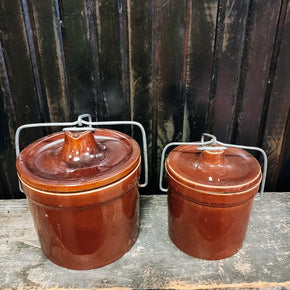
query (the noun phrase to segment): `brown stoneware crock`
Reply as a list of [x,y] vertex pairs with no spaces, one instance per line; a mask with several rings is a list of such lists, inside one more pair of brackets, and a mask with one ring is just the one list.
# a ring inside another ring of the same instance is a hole
[[193,257],[210,260],[217,260],[232,256],[241,248],[244,240],[254,197],[258,190],[261,179],[261,169],[257,160],[250,154],[242,149],[234,148],[209,148],[215,150],[202,150],[196,145],[181,145],[172,150],[166,160],[165,166],[167,175],[168,187],[169,229],[169,235],[174,244],[183,251]]
[[124,255],[133,245],[138,235],[139,215],[139,205],[138,182],[140,171],[140,150],[136,141],[130,137],[117,131],[104,129],[96,129],[94,133],[90,131],[80,132],[59,132],[40,139],[26,147],[19,155],[17,161],[17,171],[23,190],[27,197],[43,253],[53,262],[64,267],[74,269],[90,269],[100,267],[110,263]]

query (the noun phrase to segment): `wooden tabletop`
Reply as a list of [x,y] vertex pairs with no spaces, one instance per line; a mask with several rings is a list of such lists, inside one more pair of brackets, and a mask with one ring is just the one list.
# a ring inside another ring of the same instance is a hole
[[232,257],[218,261],[210,261],[200,260],[189,256],[175,247],[168,236],[167,231],[167,210],[166,195],[155,195],[141,196],[140,229],[138,240],[130,251],[117,261],[102,268],[85,271],[79,271],[66,269],[53,264],[42,254],[26,200],[0,200],[0,288],[111,288],[115,287],[126,288],[136,288],[197,289],[230,288],[261,288],[290,289],[290,193],[265,193],[263,199],[255,201],[245,241],[242,249]]

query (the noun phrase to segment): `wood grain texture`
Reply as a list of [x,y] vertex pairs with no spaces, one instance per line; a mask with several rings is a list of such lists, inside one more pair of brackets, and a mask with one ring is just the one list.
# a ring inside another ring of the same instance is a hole
[[[33,0],[18,0],[14,1],[0,0],[0,103],[1,107],[0,148],[0,196],[7,198],[20,196],[17,185],[14,152],[14,134],[18,126],[28,123],[47,121],[73,121],[80,113],[90,113],[94,120],[135,120],[143,124],[147,133],[149,164],[149,192],[158,192],[160,154],[166,144],[173,141],[198,141],[202,132],[214,133],[219,140],[242,145],[262,146],[270,158],[267,190],[276,190],[280,176],[288,176],[289,167],[287,162],[290,150],[288,145],[289,127],[287,123],[289,104],[289,0],[266,1],[248,0],[244,1],[214,0],[179,1],[167,0],[56,0],[39,1]],[[51,131],[31,129],[21,133],[21,149]],[[141,144],[140,130],[124,126],[109,127],[131,134]],[[288,182],[282,190],[290,190]]]
[[26,200],[0,200],[0,219],[1,223],[0,234],[0,288],[7,288],[94,288],[101,288],[124,287],[139,289],[146,289],[150,288],[159,289],[231,289],[235,288],[250,289],[256,288],[265,289],[290,289],[289,271],[290,247],[288,242],[290,231],[290,193],[265,193],[263,199],[255,202],[253,208],[245,242],[242,249],[232,257],[218,261],[209,261],[196,259],[185,254],[175,247],[168,237],[167,230],[167,211],[166,196],[141,196],[141,208],[139,237],[131,250],[120,259],[113,263],[102,268],[86,271],[69,270],[55,265],[45,258],[41,251],[33,225]]
[[154,15],[153,32],[154,36],[153,73],[153,90],[155,122],[153,130],[153,137],[155,140],[154,156],[156,168],[153,169],[154,178],[153,182],[157,185],[157,178],[159,171],[160,158],[162,149],[168,142],[181,140],[182,136],[183,116],[183,108],[182,81],[184,37],[184,28],[186,5],[186,1],[178,1],[156,0],[154,3]]
[[290,52],[289,48],[290,44],[290,5],[289,1],[287,7],[285,4],[285,18],[283,27],[283,31],[281,31],[281,43],[279,49],[280,51],[277,63],[276,73],[273,82],[272,94],[271,95],[264,134],[263,147],[268,153],[269,169],[268,171],[267,182],[269,190],[274,190],[274,184],[276,184],[279,172],[280,163],[281,163],[283,155],[283,140],[288,133],[289,127],[287,126],[290,107],[290,86],[289,82],[290,76]]
[[8,198],[12,196],[7,193],[10,192],[16,192],[17,190],[16,186],[17,180],[15,173],[15,167],[10,165],[7,169],[7,165],[15,164],[15,150],[14,141],[12,137],[15,133],[14,129],[16,126],[16,115],[11,93],[10,86],[8,78],[7,70],[2,48],[1,39],[0,42],[0,107],[0,135],[2,138],[2,142],[0,142],[0,185],[0,198]]
[[[41,110],[34,85],[34,78],[31,64],[30,55],[24,21],[21,2],[17,1],[12,5],[7,1],[2,0],[1,3],[0,15],[1,37],[2,46],[4,59],[6,64],[7,74],[8,78],[7,79],[12,100],[15,113],[15,117],[16,125],[24,124],[30,122],[41,122],[40,112]],[[25,145],[29,144],[38,135],[35,133],[28,132],[25,138],[22,139],[22,144]]]
[[[23,197],[23,195],[17,194],[18,190],[17,185],[17,178],[15,170],[15,162],[16,162],[14,141],[11,137],[15,134],[14,130],[15,126],[13,116],[11,116],[9,108],[9,101],[7,100],[8,96],[5,94],[4,90],[0,90],[0,128],[1,126],[0,134],[2,141],[0,145],[0,198],[8,198],[20,196]],[[3,76],[1,69],[0,68],[0,83]],[[4,87],[0,85],[0,89]]]
[[194,141],[199,140],[202,133],[208,131],[208,111],[210,90],[214,52],[216,24],[218,5],[217,1],[187,1],[185,32],[185,39],[183,73],[183,81],[184,107],[183,141]]
[[244,70],[245,70],[245,77],[242,90],[240,93],[243,94],[241,111],[239,112],[237,129],[235,141],[239,144],[250,145],[258,144],[258,138],[259,128],[262,116],[262,112],[264,100],[267,88],[267,84],[270,71],[271,60],[275,42],[276,33],[281,5],[279,1],[253,1],[250,23],[248,38],[249,46],[245,52],[248,54]]
[[154,97],[158,102],[157,108],[158,110],[158,138],[157,142],[160,147],[164,146],[169,140],[178,140],[181,136],[180,126],[183,122],[183,118],[179,113],[179,107],[182,103],[181,84],[183,58],[184,36],[185,8],[186,10],[185,1],[169,1],[157,0],[155,3],[155,24],[155,49],[154,62],[155,78],[159,81],[154,83]]
[[55,0],[41,2],[39,1],[29,0],[29,5],[31,8],[30,14],[34,24],[34,30],[33,28],[35,46],[37,49],[37,54],[39,66],[39,70],[41,74],[41,88],[46,100],[48,108],[47,117],[48,121],[54,122],[61,121],[69,121],[71,118],[71,103],[69,94],[67,88],[68,84],[67,83],[66,69],[62,60],[63,54],[59,32],[60,21],[57,17],[58,13]]
[[285,130],[285,134],[280,157],[281,162],[280,164],[278,177],[277,182],[277,187],[276,185],[277,190],[282,191],[286,189],[289,185],[289,181],[290,163],[290,153],[288,149],[290,146],[290,109],[289,111],[287,124]]
[[92,50],[89,35],[89,31],[87,10],[86,1],[68,0],[59,1],[60,15],[62,23],[62,33],[66,64],[68,76],[69,90],[72,101],[73,113],[74,118],[80,114],[85,113],[89,113],[95,116],[95,106],[96,100],[94,88],[95,84],[94,83],[93,71],[94,69],[92,57]]
[[[224,19],[223,30],[222,45],[218,58],[217,79],[215,95],[215,101],[213,123],[213,133],[222,141],[227,142],[231,141],[232,128],[237,97],[241,66],[242,62],[243,52],[247,21],[249,12],[249,1],[227,1],[226,6],[220,8],[219,13],[225,13]],[[222,12],[224,8],[226,12]]]
[[117,1],[106,1],[100,0],[96,2],[97,16],[98,49],[99,59],[99,70],[102,94],[101,98],[103,98],[103,106],[99,108],[102,120],[120,120],[129,119],[130,113],[128,99],[123,95],[122,68],[121,41],[122,37],[120,34],[120,22],[123,16],[120,13],[118,3]]
[[[15,165],[16,160],[15,151],[15,145],[13,137],[15,133],[14,131],[15,125],[15,120],[10,114],[10,110],[7,108],[9,105],[6,97],[0,89],[0,126],[1,128],[0,133],[2,140],[0,144],[0,185],[1,183],[0,192],[0,198],[10,198],[25,197],[19,193],[18,184]],[[1,77],[1,68],[0,70],[0,79]]]
[[[139,1],[127,1],[128,22],[129,60],[130,104],[131,119],[139,122],[143,125],[147,135],[147,139],[149,168],[153,168],[153,164],[155,164],[155,160],[152,160],[152,142],[153,144],[152,133],[153,105],[152,86],[152,64],[151,60],[152,46],[152,3],[149,1]],[[140,130],[135,128],[133,131],[133,137],[141,143],[141,137]],[[150,169],[149,176],[149,187],[152,188],[153,184],[153,173]]]
[[[1,121],[0,134],[1,138],[0,155],[0,175],[2,187],[0,194],[1,197],[24,197],[19,192],[17,183],[15,161],[15,153],[14,134],[18,125],[30,122],[41,122],[40,110],[41,112],[39,101],[34,86],[34,78],[30,58],[30,56],[22,10],[22,6],[20,1],[16,1],[14,5],[9,4],[9,1],[0,1],[0,25],[1,29],[0,38],[0,67],[0,94],[1,102],[0,117]],[[26,146],[36,138],[41,136],[40,130],[36,130],[34,133],[28,132],[21,140],[21,145]],[[10,196],[6,194],[10,191]]]

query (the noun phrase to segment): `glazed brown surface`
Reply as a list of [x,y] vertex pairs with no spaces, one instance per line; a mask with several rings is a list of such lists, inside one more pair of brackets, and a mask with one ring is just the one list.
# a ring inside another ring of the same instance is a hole
[[28,186],[24,183],[21,184],[28,199],[35,226],[43,252],[50,260],[59,265],[67,268],[76,269],[91,269],[100,267],[110,263],[122,256],[132,247],[138,236],[139,218],[139,204],[138,181],[140,173],[140,165],[134,171],[118,182],[86,192],[69,194],[65,193],[59,194],[39,191]]
[[42,250],[48,259],[61,266],[73,269],[90,269],[100,267],[110,263],[117,259],[127,252],[132,246],[136,240],[138,235],[139,215],[139,202],[138,187],[136,183],[131,189],[120,198],[101,204],[97,204],[89,207],[69,208],[64,209],[60,208],[45,207],[28,198],[29,204],[37,231]]
[[261,179],[261,170],[258,162],[253,156],[241,149],[229,148],[225,150],[207,151],[199,151],[196,146],[185,146],[178,147],[169,154],[166,163],[168,186],[168,219],[169,235],[174,244],[183,251],[197,258],[211,260],[216,260],[226,258],[236,253],[242,246],[245,236],[250,215],[253,199],[258,190]]
[[171,239],[177,247],[188,254],[200,259],[215,260],[222,259],[231,256],[237,252],[242,246],[245,236],[253,200],[252,198],[240,204],[233,206],[228,206],[224,207],[200,204],[188,200],[182,197],[170,187],[168,194],[168,203],[169,215],[168,219],[169,235]]
[[97,130],[94,134],[90,131],[78,133],[68,132],[64,133],[60,132],[43,138],[26,147],[20,154],[17,163],[18,174],[24,191],[27,197],[42,250],[48,259],[61,266],[73,269],[91,269],[101,267],[110,263],[122,256],[131,248],[138,236],[139,218],[139,203],[138,182],[140,174],[140,150],[138,144],[130,136],[111,130]]
[[140,161],[140,150],[136,141],[130,137],[122,133],[116,131],[104,129],[97,129],[94,134],[90,131],[84,132],[59,132],[40,139],[26,147],[20,154],[17,160],[17,171],[20,178],[29,185],[35,188],[47,191],[58,192],[73,192],[86,190],[105,185],[118,180],[133,170],[137,166]]
[[250,154],[243,150],[235,148],[228,148],[225,150],[206,151],[197,150],[198,146],[192,146],[182,145],[174,149],[169,155],[166,162],[166,169],[168,173],[181,182],[189,186],[213,192],[233,192],[242,191],[248,188],[258,182],[260,175],[260,166],[257,160]]

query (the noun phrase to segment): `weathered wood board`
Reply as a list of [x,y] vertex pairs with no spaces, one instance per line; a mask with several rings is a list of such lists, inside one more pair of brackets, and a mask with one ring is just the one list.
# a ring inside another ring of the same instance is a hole
[[141,196],[140,230],[138,239],[132,249],[120,259],[112,264],[102,268],[86,271],[69,270],[55,265],[42,254],[33,225],[26,200],[0,200],[0,288],[81,288],[127,287],[132,288],[195,289],[236,288],[250,289],[254,288],[273,289],[290,289],[290,193],[265,193],[263,199],[255,201],[245,241],[242,249],[235,256],[219,261],[206,261],[193,258],[185,254],[176,248],[170,240],[167,233],[167,212],[166,195]]
[[[26,123],[57,121],[74,121],[79,114],[91,113],[93,120],[133,120],[142,123],[147,133],[149,164],[149,183],[146,193],[158,193],[159,164],[162,150],[167,143],[177,141],[198,141],[202,132],[214,133],[220,141],[252,146],[262,146],[269,157],[269,168],[266,186],[267,191],[290,191],[289,183],[278,181],[290,171],[290,146],[285,146],[289,133],[288,118],[290,102],[289,96],[290,26],[290,2],[286,0],[269,1],[265,0],[194,0],[49,0],[45,1],[29,0],[0,0],[0,138],[0,198],[23,198],[18,190],[15,163],[15,145],[14,138],[17,127]],[[21,137],[22,148],[51,131],[44,129],[27,130]],[[141,144],[140,132],[128,126],[109,127],[131,134]]]

